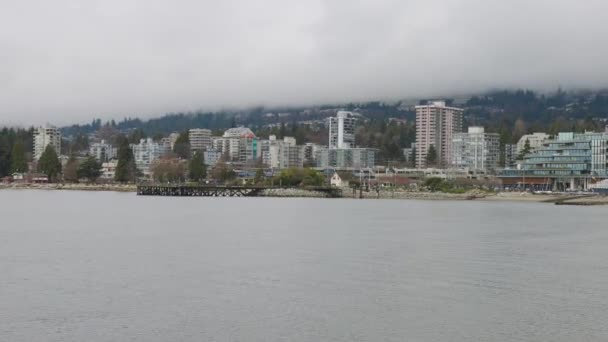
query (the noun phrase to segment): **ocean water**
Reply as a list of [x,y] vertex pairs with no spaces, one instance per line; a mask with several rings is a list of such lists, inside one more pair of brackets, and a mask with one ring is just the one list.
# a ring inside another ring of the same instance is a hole
[[432,341],[607,341],[608,333],[608,207],[567,207],[533,203],[459,201],[352,200],[245,198],[179,198],[139,197],[129,193],[8,190],[0,190],[0,341]]

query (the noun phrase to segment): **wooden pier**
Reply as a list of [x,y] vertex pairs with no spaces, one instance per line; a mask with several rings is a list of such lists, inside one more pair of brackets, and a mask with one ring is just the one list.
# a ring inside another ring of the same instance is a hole
[[342,197],[342,193],[340,189],[333,187],[326,187],[322,186],[316,187],[291,188],[283,187],[255,186],[226,186],[204,185],[188,185],[156,184],[141,184],[137,186],[137,194],[144,196],[171,196],[194,197],[251,197],[262,196],[262,191],[270,189],[295,189],[313,191],[323,193],[327,197],[335,198]]

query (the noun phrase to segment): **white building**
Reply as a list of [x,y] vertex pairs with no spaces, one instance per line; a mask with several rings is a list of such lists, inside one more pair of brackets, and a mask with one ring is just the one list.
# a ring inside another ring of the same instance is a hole
[[203,152],[204,162],[207,165],[212,167],[216,165],[219,160],[221,159],[222,155],[220,152],[214,149],[209,149]]
[[212,143],[211,136],[212,132],[208,129],[201,129],[199,128],[195,129],[189,129],[189,139],[192,152],[197,151],[202,152],[212,147]]
[[330,179],[330,184],[333,186],[338,187],[342,187],[348,185],[348,182],[344,182],[340,176],[337,172],[334,172],[334,173]]
[[534,132],[536,133],[523,135],[520,139],[517,144],[517,155],[519,155],[524,148],[527,140],[529,141],[530,151],[533,152],[537,150],[543,146],[544,142],[550,138],[548,134],[541,132]]
[[97,161],[102,162],[102,163],[116,158],[117,156],[117,149],[110,144],[105,141],[106,140],[101,140],[101,142],[92,144],[89,149],[89,154],[97,159]]
[[272,135],[269,138],[268,156],[266,160],[263,159],[263,162],[272,168],[278,169],[293,168],[299,168],[303,167],[304,159],[304,148],[296,144],[295,138],[291,137],[285,137],[282,141],[276,139],[276,136]]
[[261,151],[258,153],[258,140],[253,132],[249,128],[241,127],[227,129],[221,137],[211,137],[211,147],[222,155],[225,155],[229,160],[244,163],[257,160],[258,156],[261,156]]
[[112,161],[104,162],[102,164],[102,170],[101,168],[102,173],[100,177],[101,179],[108,180],[114,180],[115,176],[115,173],[117,165],[117,161],[115,160],[110,160]]
[[171,133],[167,138],[167,141],[170,147],[170,150],[173,151],[175,146],[175,144],[180,135],[180,133],[174,132],[175,133]]
[[60,155],[61,151],[61,134],[60,130],[55,127],[46,125],[48,126],[37,128],[34,132],[34,159],[37,160],[39,159],[48,145],[52,146],[57,154]]
[[402,152],[404,157],[404,159],[406,162],[410,162],[412,160],[413,152],[414,151],[413,148],[409,147],[411,148],[402,148]]
[[445,101],[434,101],[429,104],[425,105],[416,106],[416,168],[427,168],[427,156],[431,146],[433,146],[437,155],[437,164],[441,166],[446,166],[450,164],[452,153],[452,139],[455,133],[462,132],[463,118],[463,109],[459,108],[446,106]]
[[467,133],[458,133],[454,134],[452,142],[452,158],[451,162],[452,166],[463,169],[464,168],[477,171],[497,170],[500,156],[500,137],[498,133],[485,133],[484,127],[469,127]]
[[329,148],[332,149],[338,148],[345,149],[355,147],[355,136],[354,132],[355,120],[353,113],[345,111],[338,111],[336,117],[329,118]]
[[156,142],[155,143],[151,137],[146,139],[141,139],[139,144],[131,144],[131,146],[137,168],[141,171],[146,175],[149,175],[150,171],[150,167],[153,162],[168,152],[169,152],[164,145]]
[[327,168],[329,167],[343,169],[354,169],[371,168],[375,167],[376,157],[378,150],[369,148],[330,149],[325,148],[323,149],[319,149],[316,154],[316,166],[322,168]]

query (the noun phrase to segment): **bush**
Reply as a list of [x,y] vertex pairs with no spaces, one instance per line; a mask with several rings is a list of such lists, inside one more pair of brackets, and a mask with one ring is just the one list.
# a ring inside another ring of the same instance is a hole
[[275,177],[274,183],[283,186],[293,187],[298,186],[322,186],[325,180],[324,177],[321,173],[309,168],[301,169],[303,168],[290,168],[281,171],[279,175]]

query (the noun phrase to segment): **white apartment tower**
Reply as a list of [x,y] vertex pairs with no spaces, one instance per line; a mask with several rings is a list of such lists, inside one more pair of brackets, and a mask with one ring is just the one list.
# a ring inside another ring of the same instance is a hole
[[346,149],[355,147],[355,141],[354,126],[355,120],[352,112],[342,111],[338,111],[336,117],[331,117],[329,120],[329,148],[332,149],[340,148]]
[[37,160],[39,159],[48,145],[52,146],[57,154],[59,156],[61,149],[61,134],[60,130],[52,126],[38,127],[34,132],[34,159]]
[[453,143],[453,147],[452,166],[459,168],[467,168],[471,170],[487,172],[497,169],[499,165],[500,153],[500,137],[498,133],[486,133],[483,127],[469,127],[467,133],[458,133],[454,134]]
[[211,130],[207,129],[195,129],[189,129],[189,139],[192,152],[193,151],[197,151],[202,152],[212,147]]
[[427,168],[427,154],[432,144],[437,154],[437,162],[438,166],[445,166],[450,164],[453,153],[452,148],[452,142],[454,134],[462,131],[463,121],[463,109],[459,108],[446,106],[445,101],[433,101],[428,104],[416,106],[416,168]]

